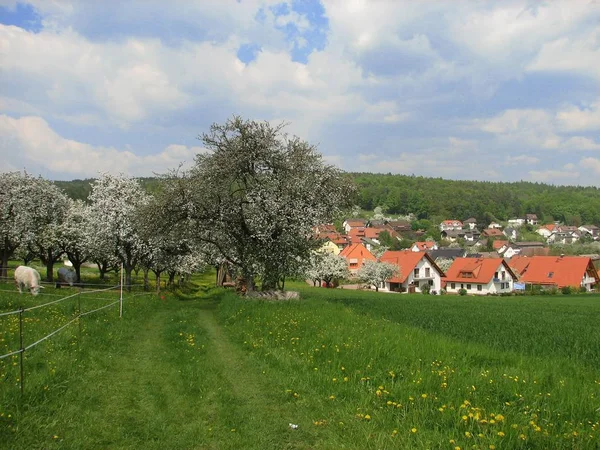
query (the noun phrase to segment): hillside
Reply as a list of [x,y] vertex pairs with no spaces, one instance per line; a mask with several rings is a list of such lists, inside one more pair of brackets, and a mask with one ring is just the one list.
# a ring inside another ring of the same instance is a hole
[[[595,187],[559,186],[521,181],[509,183],[497,182],[462,181],[401,175],[365,173],[351,173],[350,175],[358,187],[357,205],[366,210],[372,210],[379,205],[390,215],[403,215],[412,213],[421,219],[433,219],[437,221],[447,218],[465,219],[472,216],[481,221],[502,220],[522,216],[526,213],[536,213],[542,222],[551,222],[556,220],[569,224],[578,225],[586,223],[600,224],[600,190]],[[85,200],[90,192],[90,179],[83,180],[61,181],[54,182],[72,198]],[[142,185],[151,192],[157,188],[157,180],[153,178],[141,178]]]

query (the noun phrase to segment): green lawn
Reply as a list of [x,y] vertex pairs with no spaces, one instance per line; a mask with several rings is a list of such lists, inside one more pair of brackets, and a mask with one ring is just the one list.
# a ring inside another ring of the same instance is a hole
[[[184,293],[125,297],[125,317],[118,319],[118,309],[112,307],[77,322],[26,353],[25,395],[20,398],[18,357],[0,360],[0,447],[14,449],[53,448],[259,449],[472,448],[486,449],[539,448],[597,448],[600,444],[600,296],[487,298],[381,294],[292,286],[301,289],[302,300],[280,303],[242,300],[230,292],[209,288],[213,274],[195,278],[195,287]],[[117,297],[118,293],[83,300],[85,296],[33,311],[26,318],[26,344],[73,317],[77,312]],[[0,311],[53,300],[49,295],[34,297],[4,291],[15,287],[0,284]],[[14,348],[18,323],[11,317],[0,317],[0,354]]]

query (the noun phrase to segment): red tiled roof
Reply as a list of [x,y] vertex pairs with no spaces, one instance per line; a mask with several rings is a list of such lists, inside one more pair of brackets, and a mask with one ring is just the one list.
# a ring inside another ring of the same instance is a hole
[[493,248],[494,250],[498,250],[502,248],[504,245],[508,244],[508,241],[506,240],[497,240],[493,241]]
[[495,273],[499,271],[500,268],[503,264],[509,275],[516,279],[515,275],[506,262],[501,258],[456,258],[447,272],[445,280],[448,282],[458,282],[489,283],[494,277]]
[[591,258],[587,257],[573,256],[535,256],[528,259],[529,263],[521,277],[522,282],[536,284],[550,284],[555,285],[559,288],[566,286],[580,286],[583,278],[587,272],[596,279],[596,282],[600,281],[596,270],[593,265]]
[[481,234],[482,236],[495,237],[504,236],[504,234],[498,229],[493,228],[489,228],[484,230],[483,230]]
[[423,241],[419,242],[415,242],[411,247],[416,245],[420,251],[424,251],[432,249],[435,246],[435,242],[433,241]]
[[462,225],[462,222],[457,220],[444,220],[442,223],[449,225],[458,224]]
[[350,257],[359,259],[362,258],[369,260],[375,261],[376,259],[374,255],[361,243],[355,243],[345,248],[340,252],[340,256],[342,256],[348,259]]
[[508,263],[509,265],[517,275],[521,276],[527,268],[531,260],[531,258],[519,255],[514,255]]
[[424,258],[428,259],[433,268],[439,272],[443,278],[444,274],[439,268],[428,254],[424,252],[414,252],[410,250],[402,250],[400,251],[387,251],[380,257],[380,261],[391,263],[399,267],[400,271],[398,276],[387,281],[397,283],[404,283],[409,275],[412,273],[419,261]]
[[547,224],[549,225],[544,225],[539,228],[544,228],[552,232],[556,227],[556,225],[554,224]]

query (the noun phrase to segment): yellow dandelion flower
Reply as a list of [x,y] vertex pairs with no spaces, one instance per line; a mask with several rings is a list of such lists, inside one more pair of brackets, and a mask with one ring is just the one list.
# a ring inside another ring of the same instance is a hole
[[367,413],[364,417],[365,420],[371,420],[371,416],[368,414]]
[[472,437],[472,434],[468,431],[465,432],[465,437],[470,438]]
[[425,393],[424,393],[420,395],[422,396],[421,397],[424,399],[425,399],[429,396]]
[[418,429],[417,431],[417,428],[413,427],[411,430],[412,433],[417,433]]

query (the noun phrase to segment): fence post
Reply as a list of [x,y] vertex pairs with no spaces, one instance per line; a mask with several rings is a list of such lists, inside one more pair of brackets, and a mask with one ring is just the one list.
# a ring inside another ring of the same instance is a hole
[[78,307],[78,316],[77,320],[78,324],[78,332],[77,347],[78,353],[80,350],[81,330],[81,288],[78,293],[77,297],[78,303],[77,301]]
[[120,294],[119,313],[119,317],[122,318],[123,312],[123,263],[121,264],[120,289]]
[[22,306],[19,311],[19,326],[20,348],[20,385],[21,397],[24,393],[24,356],[23,333],[23,315],[24,309]]

